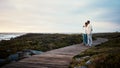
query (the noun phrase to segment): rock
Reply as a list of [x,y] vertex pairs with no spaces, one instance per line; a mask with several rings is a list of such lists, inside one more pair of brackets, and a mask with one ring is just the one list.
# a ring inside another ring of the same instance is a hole
[[90,58],[90,56],[86,56],[81,58],[84,58],[82,59]]
[[80,66],[80,68],[87,68],[87,66]]
[[77,67],[73,67],[76,68],[87,68],[87,66],[79,66]]
[[91,65],[91,61],[89,59],[85,64],[89,65],[90,63]]

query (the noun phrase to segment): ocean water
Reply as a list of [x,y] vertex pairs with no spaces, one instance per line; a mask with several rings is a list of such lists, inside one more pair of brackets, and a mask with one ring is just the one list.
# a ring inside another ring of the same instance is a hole
[[24,33],[0,33],[0,41],[3,40],[11,40],[9,39],[13,38],[26,34]]

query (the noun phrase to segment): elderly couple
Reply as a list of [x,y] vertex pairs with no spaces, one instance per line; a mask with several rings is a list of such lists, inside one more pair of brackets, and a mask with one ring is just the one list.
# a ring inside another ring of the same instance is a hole
[[83,44],[87,46],[92,46],[92,27],[89,20],[86,22],[85,21],[85,25],[83,27],[85,31],[84,30],[83,37]]

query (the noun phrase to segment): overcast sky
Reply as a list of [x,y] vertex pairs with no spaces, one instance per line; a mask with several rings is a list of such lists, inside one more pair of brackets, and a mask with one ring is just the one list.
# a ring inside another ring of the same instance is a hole
[[35,32],[53,33],[81,33],[82,31],[82,27],[87,20],[90,20],[93,28],[93,32],[111,32],[120,31],[120,1],[118,0],[0,0],[0,32]]

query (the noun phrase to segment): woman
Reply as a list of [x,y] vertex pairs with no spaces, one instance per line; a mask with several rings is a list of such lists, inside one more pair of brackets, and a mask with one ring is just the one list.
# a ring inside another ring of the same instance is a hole
[[86,21],[84,27],[83,25],[84,31],[83,35],[82,33],[83,37],[83,44],[86,45],[87,45],[87,32],[86,31],[88,23]]

